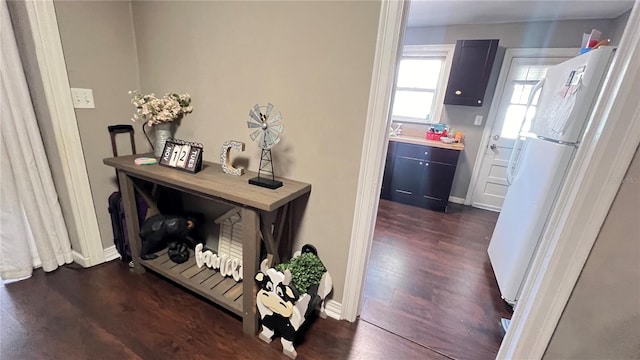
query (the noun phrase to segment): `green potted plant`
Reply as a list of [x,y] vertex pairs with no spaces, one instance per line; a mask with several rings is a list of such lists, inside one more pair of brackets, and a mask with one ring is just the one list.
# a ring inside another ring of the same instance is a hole
[[292,283],[299,293],[309,293],[309,289],[313,286],[317,286],[326,270],[324,266],[317,255],[312,252],[308,252],[302,253],[299,256],[292,258],[290,262],[278,264],[275,269],[283,273],[287,270],[291,271],[292,279]]

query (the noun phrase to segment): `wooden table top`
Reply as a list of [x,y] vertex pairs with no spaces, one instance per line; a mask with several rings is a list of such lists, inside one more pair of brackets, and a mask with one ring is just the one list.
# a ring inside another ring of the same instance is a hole
[[214,197],[238,204],[266,211],[273,211],[285,204],[311,191],[311,184],[280,178],[276,179],[283,182],[283,187],[273,190],[249,184],[248,180],[258,175],[254,172],[247,171],[241,176],[235,176],[224,173],[220,164],[204,161],[202,170],[194,175],[183,171],[158,165],[136,165],[133,159],[150,154],[137,154],[103,159],[103,163],[125,172],[131,176],[195,194]]

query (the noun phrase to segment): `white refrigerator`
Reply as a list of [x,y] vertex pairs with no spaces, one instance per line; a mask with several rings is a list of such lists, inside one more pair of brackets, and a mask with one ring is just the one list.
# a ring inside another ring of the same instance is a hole
[[533,100],[536,90],[541,89],[535,115],[531,122],[530,132],[521,132],[514,147],[507,171],[507,178],[510,184],[488,248],[488,253],[503,299],[513,305],[517,302],[552,208],[584,133],[590,122],[589,117],[615,50],[613,47],[601,47],[548,69],[546,76],[531,92],[529,103]]

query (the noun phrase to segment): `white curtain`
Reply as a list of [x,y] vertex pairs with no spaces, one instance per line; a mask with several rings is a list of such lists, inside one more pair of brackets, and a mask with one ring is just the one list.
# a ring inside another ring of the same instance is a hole
[[45,271],[51,271],[64,264],[72,262],[70,243],[37,123],[8,10],[5,0],[1,0],[0,35],[1,39],[0,62],[1,87],[0,110],[0,277],[5,280],[19,279],[30,276],[34,267],[41,265]]

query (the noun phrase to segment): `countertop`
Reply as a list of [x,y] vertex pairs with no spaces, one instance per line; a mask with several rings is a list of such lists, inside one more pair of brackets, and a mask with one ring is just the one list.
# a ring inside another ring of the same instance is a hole
[[401,136],[390,136],[389,139],[391,141],[401,142],[406,143],[436,147],[460,151],[464,150],[464,145],[461,143],[457,143],[447,144],[440,141],[430,140],[420,137],[400,135]]

